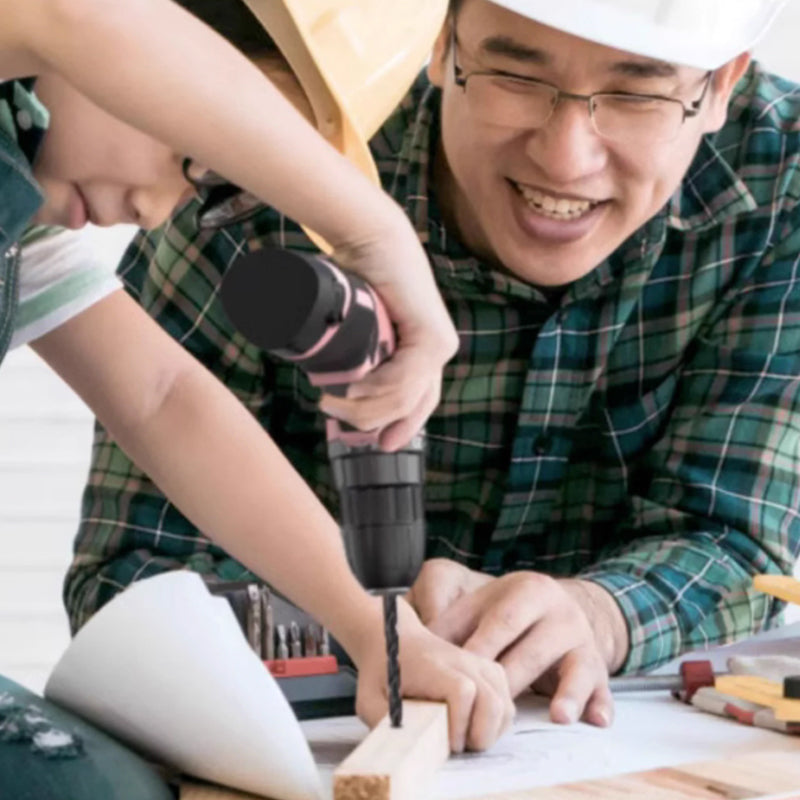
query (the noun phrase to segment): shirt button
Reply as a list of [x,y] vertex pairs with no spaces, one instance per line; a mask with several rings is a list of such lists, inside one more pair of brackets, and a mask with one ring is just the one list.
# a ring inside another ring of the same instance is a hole
[[31,129],[33,125],[33,120],[31,115],[29,111],[23,109],[18,111],[16,117],[17,123],[21,129],[26,131]]

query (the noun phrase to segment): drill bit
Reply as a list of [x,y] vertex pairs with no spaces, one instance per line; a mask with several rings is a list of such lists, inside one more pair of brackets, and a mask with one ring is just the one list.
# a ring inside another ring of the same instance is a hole
[[387,673],[390,721],[393,728],[402,727],[402,701],[400,689],[399,640],[397,626],[397,599],[395,594],[390,591],[383,595],[384,626],[387,654]]
[[273,607],[268,594],[266,594],[261,597],[265,604],[264,613],[265,622],[264,623],[264,636],[263,657],[268,660],[274,660],[276,655],[275,650],[275,624]]
[[323,627],[319,627],[319,642],[318,649],[319,655],[324,656],[330,655],[330,641],[328,631]]
[[277,658],[281,660],[289,658],[289,651],[287,641],[287,631],[285,625],[279,624],[277,627],[278,644],[277,649]]
[[304,644],[305,657],[313,657],[317,655],[317,640],[315,626],[312,622],[305,626],[303,634]]
[[289,642],[291,657],[294,658],[299,658],[303,657],[301,636],[300,631],[300,627],[296,621],[292,620],[290,624],[289,633]]

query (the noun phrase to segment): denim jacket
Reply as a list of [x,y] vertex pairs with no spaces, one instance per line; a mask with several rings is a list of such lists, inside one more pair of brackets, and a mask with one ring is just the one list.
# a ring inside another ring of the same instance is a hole
[[0,362],[5,355],[13,332],[19,285],[19,240],[43,201],[42,193],[32,174],[31,164],[46,127],[46,113],[22,81],[0,84]]

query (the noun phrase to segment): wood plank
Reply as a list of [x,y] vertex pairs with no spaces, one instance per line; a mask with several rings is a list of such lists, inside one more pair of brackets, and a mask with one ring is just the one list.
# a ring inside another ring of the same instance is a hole
[[800,800],[800,746],[797,752],[758,752],[730,759],[658,769],[607,778],[533,789],[479,796],[471,800],[590,800],[688,800],[754,800],[770,795],[796,792]]
[[[793,800],[800,800],[800,744],[795,752],[779,751],[763,751],[744,755],[738,754],[734,758],[656,769],[599,779],[479,796],[470,800],[603,800],[668,800],[755,800],[773,795],[791,794]],[[183,783],[179,800],[264,800],[251,795],[207,784]],[[362,794],[349,796],[361,800],[378,800],[391,795],[373,792],[373,787],[361,785]],[[425,796],[422,785],[411,785],[405,798]],[[380,746],[382,737],[377,737],[369,742]],[[375,761],[381,761],[384,756],[375,752]]]
[[415,800],[424,794],[424,785],[447,760],[450,753],[446,704],[420,701],[403,701],[403,725],[399,729],[392,728],[387,716],[334,772],[333,787],[334,800]]

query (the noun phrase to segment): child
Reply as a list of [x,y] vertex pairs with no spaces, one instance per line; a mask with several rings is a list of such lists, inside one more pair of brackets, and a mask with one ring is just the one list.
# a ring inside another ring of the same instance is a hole
[[[358,711],[372,724],[385,712],[381,607],[362,590],[347,566],[336,523],[240,404],[127,296],[86,267],[71,234],[23,239],[21,260],[16,243],[31,222],[79,228],[87,222],[158,226],[192,190],[181,169],[186,157],[211,168],[321,234],[333,247],[336,260],[368,279],[384,298],[398,326],[401,346],[391,364],[360,390],[365,399],[341,402],[336,410],[362,427],[387,428],[382,444],[389,448],[402,444],[420,427],[438,399],[441,366],[453,353],[456,338],[412,229],[400,211],[318,136],[250,62],[184,11],[163,0],[138,0],[117,5],[101,0],[0,0],[0,74],[11,78],[36,74],[41,104],[23,81],[5,83],[0,108],[0,253],[0,356],[10,343],[17,283],[29,314],[21,322],[35,338],[34,348],[84,399],[117,440],[202,531],[326,625],[349,651],[360,670]],[[488,747],[508,724],[513,708],[502,668],[439,640],[403,604],[400,630],[404,690],[409,695],[449,701],[452,749]]]

